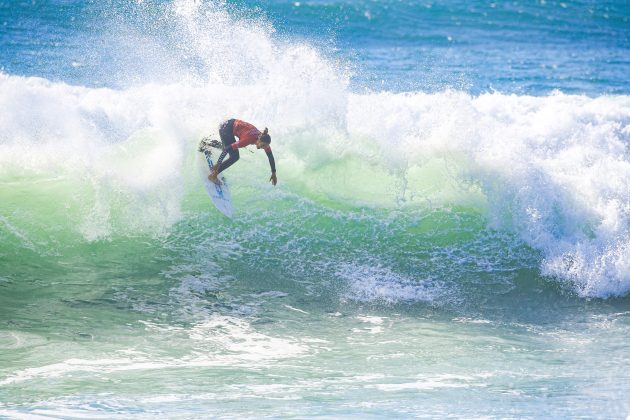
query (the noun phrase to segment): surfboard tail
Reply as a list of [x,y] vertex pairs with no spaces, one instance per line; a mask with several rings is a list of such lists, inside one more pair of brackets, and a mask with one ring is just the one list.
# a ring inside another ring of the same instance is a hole
[[209,150],[203,150],[199,159],[200,163],[200,172],[206,192],[210,197],[213,203],[218,210],[227,217],[232,218],[234,213],[228,183],[224,175],[220,175],[219,178],[221,185],[217,185],[208,179],[208,167],[211,171],[214,166]]

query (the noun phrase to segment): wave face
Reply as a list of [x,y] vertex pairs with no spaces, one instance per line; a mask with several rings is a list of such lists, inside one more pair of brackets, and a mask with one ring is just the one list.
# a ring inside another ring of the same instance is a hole
[[[0,80],[3,106],[0,164],[4,188],[4,229],[16,232],[34,220],[43,225],[57,224],[89,241],[105,239],[118,234],[163,233],[185,218],[189,207],[187,196],[198,190],[194,154],[198,137],[215,131],[221,120],[233,114],[273,129],[282,182],[279,190],[316,202],[325,209],[339,206],[353,210],[412,212],[457,206],[482,214],[491,229],[515,234],[522,242],[541,253],[540,272],[567,282],[579,295],[600,297],[625,294],[630,290],[628,189],[629,183],[630,96],[592,98],[561,94],[539,97],[487,94],[478,96],[452,91],[437,94],[349,93],[328,63],[307,47],[290,47],[296,55],[294,65],[322,67],[310,78],[292,81],[292,88],[282,91],[287,79],[277,75],[244,89],[242,85],[193,84],[151,85],[124,90],[94,89],[7,75]],[[234,174],[236,194],[258,184],[267,171],[264,160],[246,158]],[[31,214],[12,215],[11,203],[18,206],[31,202]]]

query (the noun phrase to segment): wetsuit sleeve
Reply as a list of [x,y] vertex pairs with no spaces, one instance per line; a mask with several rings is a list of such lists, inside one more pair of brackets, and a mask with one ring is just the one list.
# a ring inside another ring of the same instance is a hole
[[233,150],[237,150],[238,148],[246,146],[246,143],[245,145],[241,144],[241,140],[239,138],[239,140],[231,144],[230,146]]
[[274,173],[276,172],[275,161],[273,154],[270,148],[266,148],[265,151],[267,155],[270,165],[272,173]]

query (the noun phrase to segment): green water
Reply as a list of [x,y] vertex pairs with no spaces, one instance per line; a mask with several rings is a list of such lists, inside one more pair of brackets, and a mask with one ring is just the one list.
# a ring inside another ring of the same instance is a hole
[[[186,188],[180,222],[154,234],[116,229],[125,212],[110,212],[113,231],[107,239],[87,240],[81,237],[82,228],[66,218],[91,200],[89,193],[76,202],[65,181],[48,181],[49,197],[26,195],[33,182],[3,192],[1,257],[0,414],[11,417],[29,414],[56,417],[263,417],[267,416],[392,417],[622,417],[628,413],[626,393],[630,377],[621,367],[627,364],[626,338],[630,328],[630,307],[625,299],[583,300],[551,279],[542,278],[535,267],[540,255],[509,234],[489,229],[482,211],[463,207],[388,209],[334,206],[276,189],[234,189],[234,199],[241,209],[233,222],[212,209],[202,189]],[[28,196],[29,211],[18,211],[16,203]]]

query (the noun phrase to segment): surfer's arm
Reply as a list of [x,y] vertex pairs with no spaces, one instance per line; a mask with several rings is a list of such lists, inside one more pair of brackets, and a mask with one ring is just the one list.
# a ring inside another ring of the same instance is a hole
[[275,161],[273,154],[270,148],[269,149],[265,149],[265,151],[267,155],[271,169],[271,172],[274,173],[276,172]]
[[271,169],[272,174],[270,180],[274,186],[275,186],[277,182],[276,173],[275,160],[272,152],[270,148],[266,148],[265,151],[267,155]]

